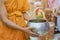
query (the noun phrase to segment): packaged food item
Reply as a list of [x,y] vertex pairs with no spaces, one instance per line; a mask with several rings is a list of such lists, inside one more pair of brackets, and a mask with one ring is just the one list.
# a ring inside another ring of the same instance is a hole
[[43,8],[38,7],[34,10],[36,17],[36,18],[41,19],[45,19],[45,14],[43,10],[41,9]]

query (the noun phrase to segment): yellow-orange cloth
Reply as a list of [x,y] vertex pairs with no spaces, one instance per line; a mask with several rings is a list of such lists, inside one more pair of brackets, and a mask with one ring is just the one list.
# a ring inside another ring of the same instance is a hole
[[[24,20],[23,13],[21,12],[25,12],[29,10],[30,8],[29,4],[27,0],[7,0],[5,3],[6,8],[8,13],[7,18],[8,16],[8,19],[20,26],[24,28],[25,26],[26,28],[26,24]],[[4,23],[3,22],[0,18],[0,40],[29,40],[29,38],[27,34],[21,31],[11,28]]]

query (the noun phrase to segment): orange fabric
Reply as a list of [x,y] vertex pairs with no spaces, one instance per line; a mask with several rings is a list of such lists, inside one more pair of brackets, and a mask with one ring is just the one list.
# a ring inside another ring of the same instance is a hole
[[[9,20],[10,20],[18,25],[20,25],[22,27],[26,27],[26,24],[24,20],[23,13],[21,13],[29,10],[29,5],[27,1],[28,0],[7,0],[5,3],[6,8],[8,13],[8,15],[7,15]],[[29,40],[29,38],[27,34],[23,32],[9,27],[5,24],[3,23],[1,19],[0,20],[0,40]]]

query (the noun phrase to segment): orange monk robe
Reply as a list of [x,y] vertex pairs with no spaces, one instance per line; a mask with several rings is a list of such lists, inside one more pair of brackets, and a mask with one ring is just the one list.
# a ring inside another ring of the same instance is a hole
[[[8,19],[20,26],[24,28],[25,26],[26,28],[26,22],[25,24],[23,13],[21,12],[25,12],[29,10],[30,8],[29,4],[27,0],[7,0],[5,3],[5,5],[7,10],[8,16],[7,14]],[[1,18],[0,21],[0,40],[29,40],[29,38],[27,34],[21,31],[11,28],[2,22]]]

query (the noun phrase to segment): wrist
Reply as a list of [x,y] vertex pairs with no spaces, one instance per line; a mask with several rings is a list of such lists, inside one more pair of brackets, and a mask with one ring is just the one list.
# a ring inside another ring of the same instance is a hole
[[20,31],[26,32],[25,29],[26,28],[21,28]]

